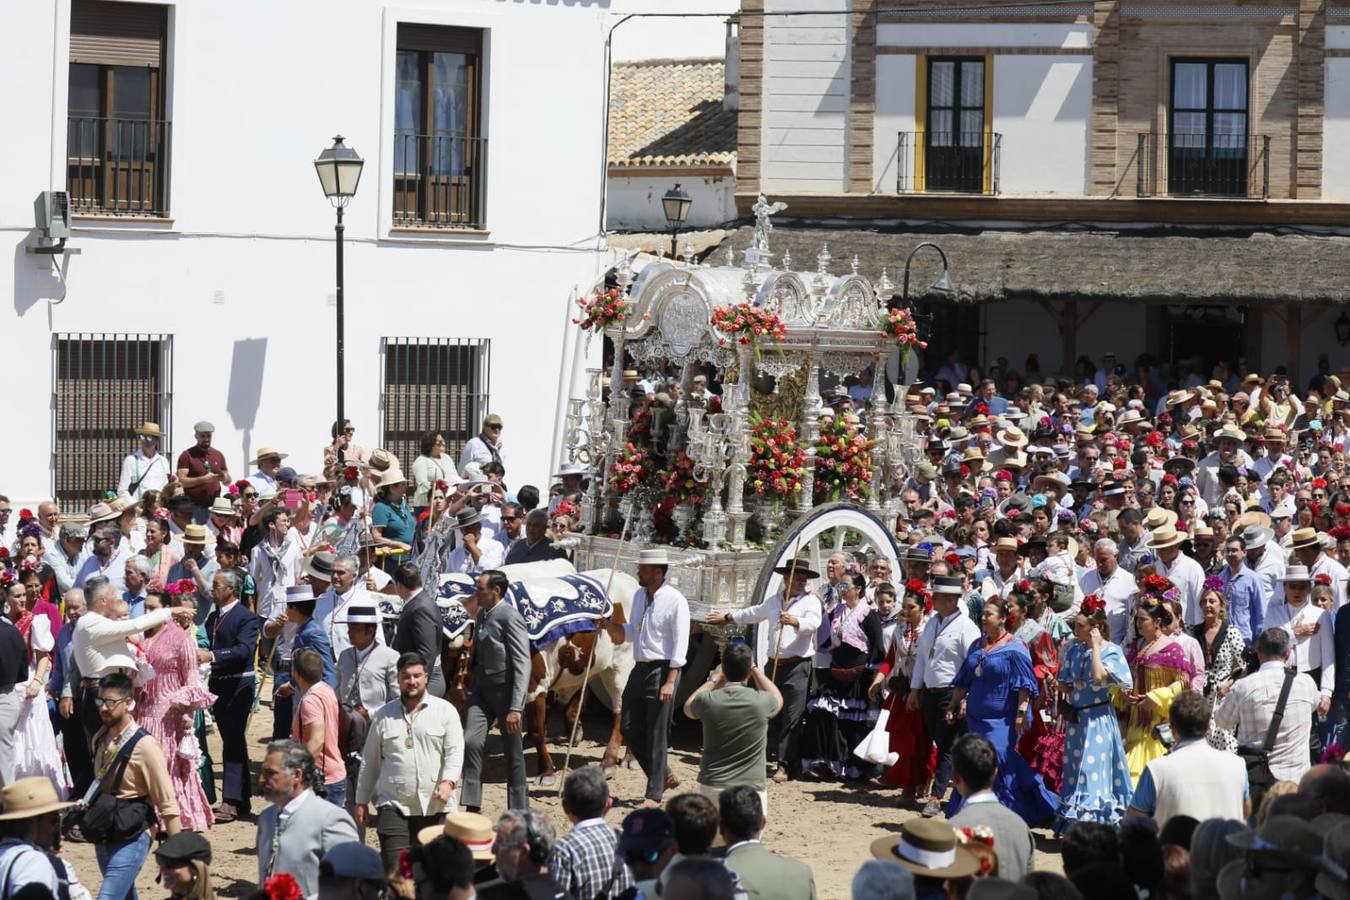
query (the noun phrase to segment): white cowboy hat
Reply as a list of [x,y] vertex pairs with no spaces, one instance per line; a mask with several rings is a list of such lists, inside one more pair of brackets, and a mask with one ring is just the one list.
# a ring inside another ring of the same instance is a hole
[[666,550],[657,548],[639,550],[637,565],[650,565],[667,566],[671,564]]

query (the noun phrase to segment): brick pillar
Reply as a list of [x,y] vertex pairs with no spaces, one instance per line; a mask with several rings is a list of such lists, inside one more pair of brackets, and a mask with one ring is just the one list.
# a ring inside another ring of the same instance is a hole
[[761,14],[764,10],[766,0],[743,0],[740,7],[745,14],[740,17],[739,38],[740,55],[739,76],[739,98],[736,176],[736,189],[738,193],[756,193],[760,190],[762,152],[761,143],[761,131],[763,111],[764,18]]
[[1296,163],[1293,197],[1297,199],[1320,199],[1322,179],[1325,72],[1325,0],[1299,0],[1296,58],[1297,82],[1297,131],[1294,151]]
[[851,68],[848,136],[847,191],[851,193],[871,193],[872,185],[876,82],[876,0],[854,0],[849,18],[851,35]]
[[1120,19],[1118,0],[1095,0],[1093,16],[1095,36],[1093,50],[1093,96],[1091,160],[1089,194],[1097,196],[1111,196],[1117,193],[1118,180],[1117,165],[1119,111]]

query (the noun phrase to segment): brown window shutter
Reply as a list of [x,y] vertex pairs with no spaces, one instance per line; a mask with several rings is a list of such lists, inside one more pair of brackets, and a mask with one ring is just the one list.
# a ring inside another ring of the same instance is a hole
[[397,49],[472,54],[479,54],[481,50],[481,30],[475,29],[407,23],[398,23]]
[[71,10],[70,62],[159,68],[162,64],[165,26],[165,7],[158,4],[106,2],[102,0],[73,0]]

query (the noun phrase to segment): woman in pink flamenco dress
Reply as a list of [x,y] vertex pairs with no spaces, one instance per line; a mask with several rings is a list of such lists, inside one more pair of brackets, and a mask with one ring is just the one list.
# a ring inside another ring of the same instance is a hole
[[[147,632],[144,640],[145,660],[153,668],[154,676],[137,690],[135,718],[140,726],[161,743],[181,815],[180,823],[183,830],[204,831],[215,821],[198,773],[197,744],[193,728],[194,712],[200,709],[210,709],[216,698],[202,687],[198,677],[197,643],[194,637],[172,620],[153,632]],[[146,600],[147,613],[164,605],[163,594],[149,593]]]

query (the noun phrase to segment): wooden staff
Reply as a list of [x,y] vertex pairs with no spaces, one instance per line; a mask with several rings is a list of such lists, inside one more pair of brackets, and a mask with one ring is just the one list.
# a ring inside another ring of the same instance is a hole
[[[558,795],[561,796],[564,782],[570,763],[570,758],[577,736],[581,721],[585,698],[592,666],[598,649],[600,627],[597,627],[597,635],[585,667],[576,714],[566,748],[563,767],[558,780]],[[635,496],[626,515],[605,589],[605,596],[609,598],[613,581],[635,509],[639,503]],[[545,686],[545,702],[547,702],[547,686]]]
[[784,625],[781,618],[786,613],[796,569],[801,538],[799,535],[796,548],[793,553],[788,575],[782,591],[783,600],[781,605],[780,616],[776,637],[775,650],[770,676],[771,681],[775,681],[781,655],[781,636]]

